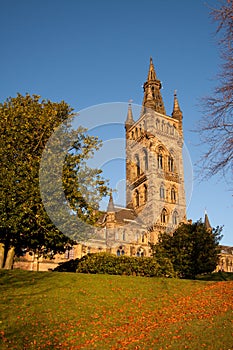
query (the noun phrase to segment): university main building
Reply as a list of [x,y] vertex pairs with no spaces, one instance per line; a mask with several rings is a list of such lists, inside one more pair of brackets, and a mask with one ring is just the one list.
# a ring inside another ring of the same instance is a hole
[[[144,83],[144,94],[140,116],[138,120],[134,120],[131,103],[129,104],[125,124],[126,150],[126,208],[115,206],[111,194],[106,212],[102,213],[93,236],[85,242],[79,242],[71,250],[67,250],[65,254],[56,256],[54,262],[40,261],[40,270],[47,270],[55,267],[57,263],[68,259],[79,258],[88,253],[107,252],[117,255],[142,256],[151,256],[150,243],[156,243],[159,233],[168,232],[172,233],[181,222],[187,222],[182,151],[183,143],[183,127],[182,122],[183,116],[175,92],[173,110],[171,116],[167,116],[161,93],[161,83],[156,74],[151,57],[146,83]],[[38,269],[38,262],[33,255],[27,261],[15,263],[14,267],[20,267],[32,270]],[[231,263],[231,267],[233,271],[233,252],[227,252],[227,258]],[[209,218],[205,214],[205,225],[210,229]],[[222,262],[222,264],[226,264],[226,256]]]
[[103,214],[99,221],[99,225],[103,230],[98,230],[99,238],[94,239],[87,242],[87,251],[91,252],[96,249],[99,243],[98,250],[104,250],[118,255],[123,254],[134,256],[150,256],[149,242],[155,243],[159,233],[167,230],[172,232],[180,222],[186,220],[186,210],[182,153],[183,139],[182,114],[175,94],[174,99],[173,115],[167,116],[161,93],[161,84],[156,75],[152,60],[151,58],[147,79],[144,85],[144,95],[141,112],[139,119],[134,121],[131,104],[129,104],[125,125],[126,145],[126,208],[120,208],[114,205],[112,196],[110,196],[107,212]]

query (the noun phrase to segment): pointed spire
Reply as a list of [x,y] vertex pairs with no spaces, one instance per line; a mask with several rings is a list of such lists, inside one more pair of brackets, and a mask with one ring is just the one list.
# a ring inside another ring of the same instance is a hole
[[129,100],[128,108],[127,117],[125,124],[126,129],[127,129],[135,123],[133,118],[132,107],[132,100]]
[[150,63],[149,70],[148,74],[147,81],[154,80],[156,80],[156,75],[153,63],[152,57],[150,57]]
[[172,114],[176,113],[180,113],[182,114],[181,110],[180,109],[177,97],[177,92],[175,89],[174,94],[174,99],[173,112]]
[[173,118],[179,121],[179,128],[178,128],[181,135],[183,134],[183,128],[182,123],[183,115],[181,110],[179,106],[177,95],[177,91],[175,89],[174,94],[174,102],[173,107],[172,118]]
[[210,224],[208,216],[206,210],[205,211],[204,224],[206,229],[209,230],[213,229],[212,228]]
[[111,191],[109,201],[107,209],[107,212],[114,212],[115,211],[113,199],[112,194],[112,193]]
[[143,107],[143,111],[147,108],[149,108],[155,111],[164,115],[166,115],[166,113],[162,97],[160,91],[160,90],[162,86],[160,80],[157,79],[154,67],[152,58],[150,58],[150,62],[148,74],[147,79],[143,86],[144,90]]

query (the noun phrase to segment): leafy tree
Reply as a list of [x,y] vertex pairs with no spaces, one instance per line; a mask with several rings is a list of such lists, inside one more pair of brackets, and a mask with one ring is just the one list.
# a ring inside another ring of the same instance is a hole
[[[1,163],[0,170],[0,267],[10,268],[15,254],[21,254],[22,250],[29,249],[39,256],[52,256],[56,253],[64,251],[65,247],[74,243],[70,236],[65,235],[63,230],[52,222],[47,214],[41,197],[40,186],[40,170],[42,156],[47,142],[57,127],[63,123],[59,135],[72,141],[69,149],[65,156],[62,170],[62,185],[64,194],[70,208],[68,217],[81,217],[80,229],[85,226],[81,224],[85,221],[93,225],[97,219],[98,202],[107,193],[108,189],[101,175],[101,171],[97,169],[89,169],[86,164],[86,160],[102,145],[96,137],[87,135],[86,130],[80,127],[76,130],[70,129],[72,119],[75,115],[71,107],[63,101],[57,103],[46,100],[40,101],[40,96],[30,95],[23,96],[19,94],[14,98],[10,98],[0,105],[0,131],[1,135],[0,152]],[[53,182],[50,175],[47,181],[47,199],[50,206],[62,220],[64,214],[60,208],[63,203],[56,202],[56,177]],[[50,148],[51,157],[47,160],[52,163],[47,167],[52,175],[62,164],[57,164],[54,158],[58,153],[54,152],[55,148]],[[56,139],[54,146],[62,152],[61,139]],[[93,195],[87,198],[84,194],[89,192],[91,187],[93,191]],[[84,180],[80,184],[80,175]]]
[[[212,96],[207,96],[202,99],[201,104],[203,111],[203,115],[197,130],[200,133],[202,142],[207,146],[207,151],[202,155],[201,170],[201,175],[207,178],[220,172],[232,176],[233,171],[233,0],[225,0],[220,2],[221,6],[211,10],[210,15],[217,26],[216,34],[218,35],[218,41],[222,63],[220,72],[217,77],[216,81],[218,85],[214,89]],[[228,181],[233,181],[231,177]]]
[[172,262],[174,269],[181,278],[190,278],[194,279],[197,274],[206,273],[214,271],[218,263],[218,254],[220,253],[219,242],[222,237],[221,234],[222,228],[206,228],[205,224],[200,221],[190,224],[186,224],[182,223],[174,232],[173,235],[166,233],[160,234],[157,244],[152,245],[153,254],[159,263],[161,258],[167,258]]

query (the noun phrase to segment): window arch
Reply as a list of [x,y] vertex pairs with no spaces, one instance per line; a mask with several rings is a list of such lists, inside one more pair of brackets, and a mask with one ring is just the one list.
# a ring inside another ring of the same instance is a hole
[[165,189],[163,183],[160,187],[160,197],[161,199],[165,199]]
[[163,169],[163,155],[161,151],[159,151],[157,161],[158,159],[158,169]]
[[178,224],[178,212],[176,211],[174,211],[172,219],[173,224],[176,225]]
[[120,246],[117,251],[117,256],[124,255],[125,254],[124,247],[125,246]]
[[136,127],[135,132],[135,137],[137,140],[138,136],[138,129]]
[[174,172],[174,158],[170,155],[168,158],[168,169],[170,172]]
[[136,176],[139,176],[140,174],[140,160],[138,155],[135,155],[136,169]]
[[168,216],[167,211],[164,207],[161,213],[161,223],[163,224],[167,223],[168,219]]
[[136,206],[138,207],[140,203],[139,202],[139,192],[137,189],[135,192],[135,198]]
[[145,254],[143,248],[139,247],[137,250],[137,254],[136,252],[137,257],[143,257]]
[[171,200],[172,202],[176,202],[176,191],[174,187],[172,187],[171,190]]
[[148,153],[146,149],[143,149],[144,157],[143,155],[144,165],[144,169],[147,170],[148,170]]

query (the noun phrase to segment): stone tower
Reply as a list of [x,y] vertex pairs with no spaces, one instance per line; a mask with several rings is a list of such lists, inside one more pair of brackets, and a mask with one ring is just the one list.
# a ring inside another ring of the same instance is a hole
[[157,238],[159,232],[172,231],[182,221],[186,221],[186,207],[182,150],[183,142],[182,113],[180,109],[176,93],[174,95],[174,104],[171,116],[167,116],[160,90],[161,84],[156,75],[152,59],[151,57],[147,79],[144,85],[144,94],[141,114],[138,120],[134,121],[131,104],[129,104],[127,118],[125,123],[126,137],[126,204],[128,208],[132,208],[137,214],[139,220],[143,222],[150,234],[150,242],[156,242]]

